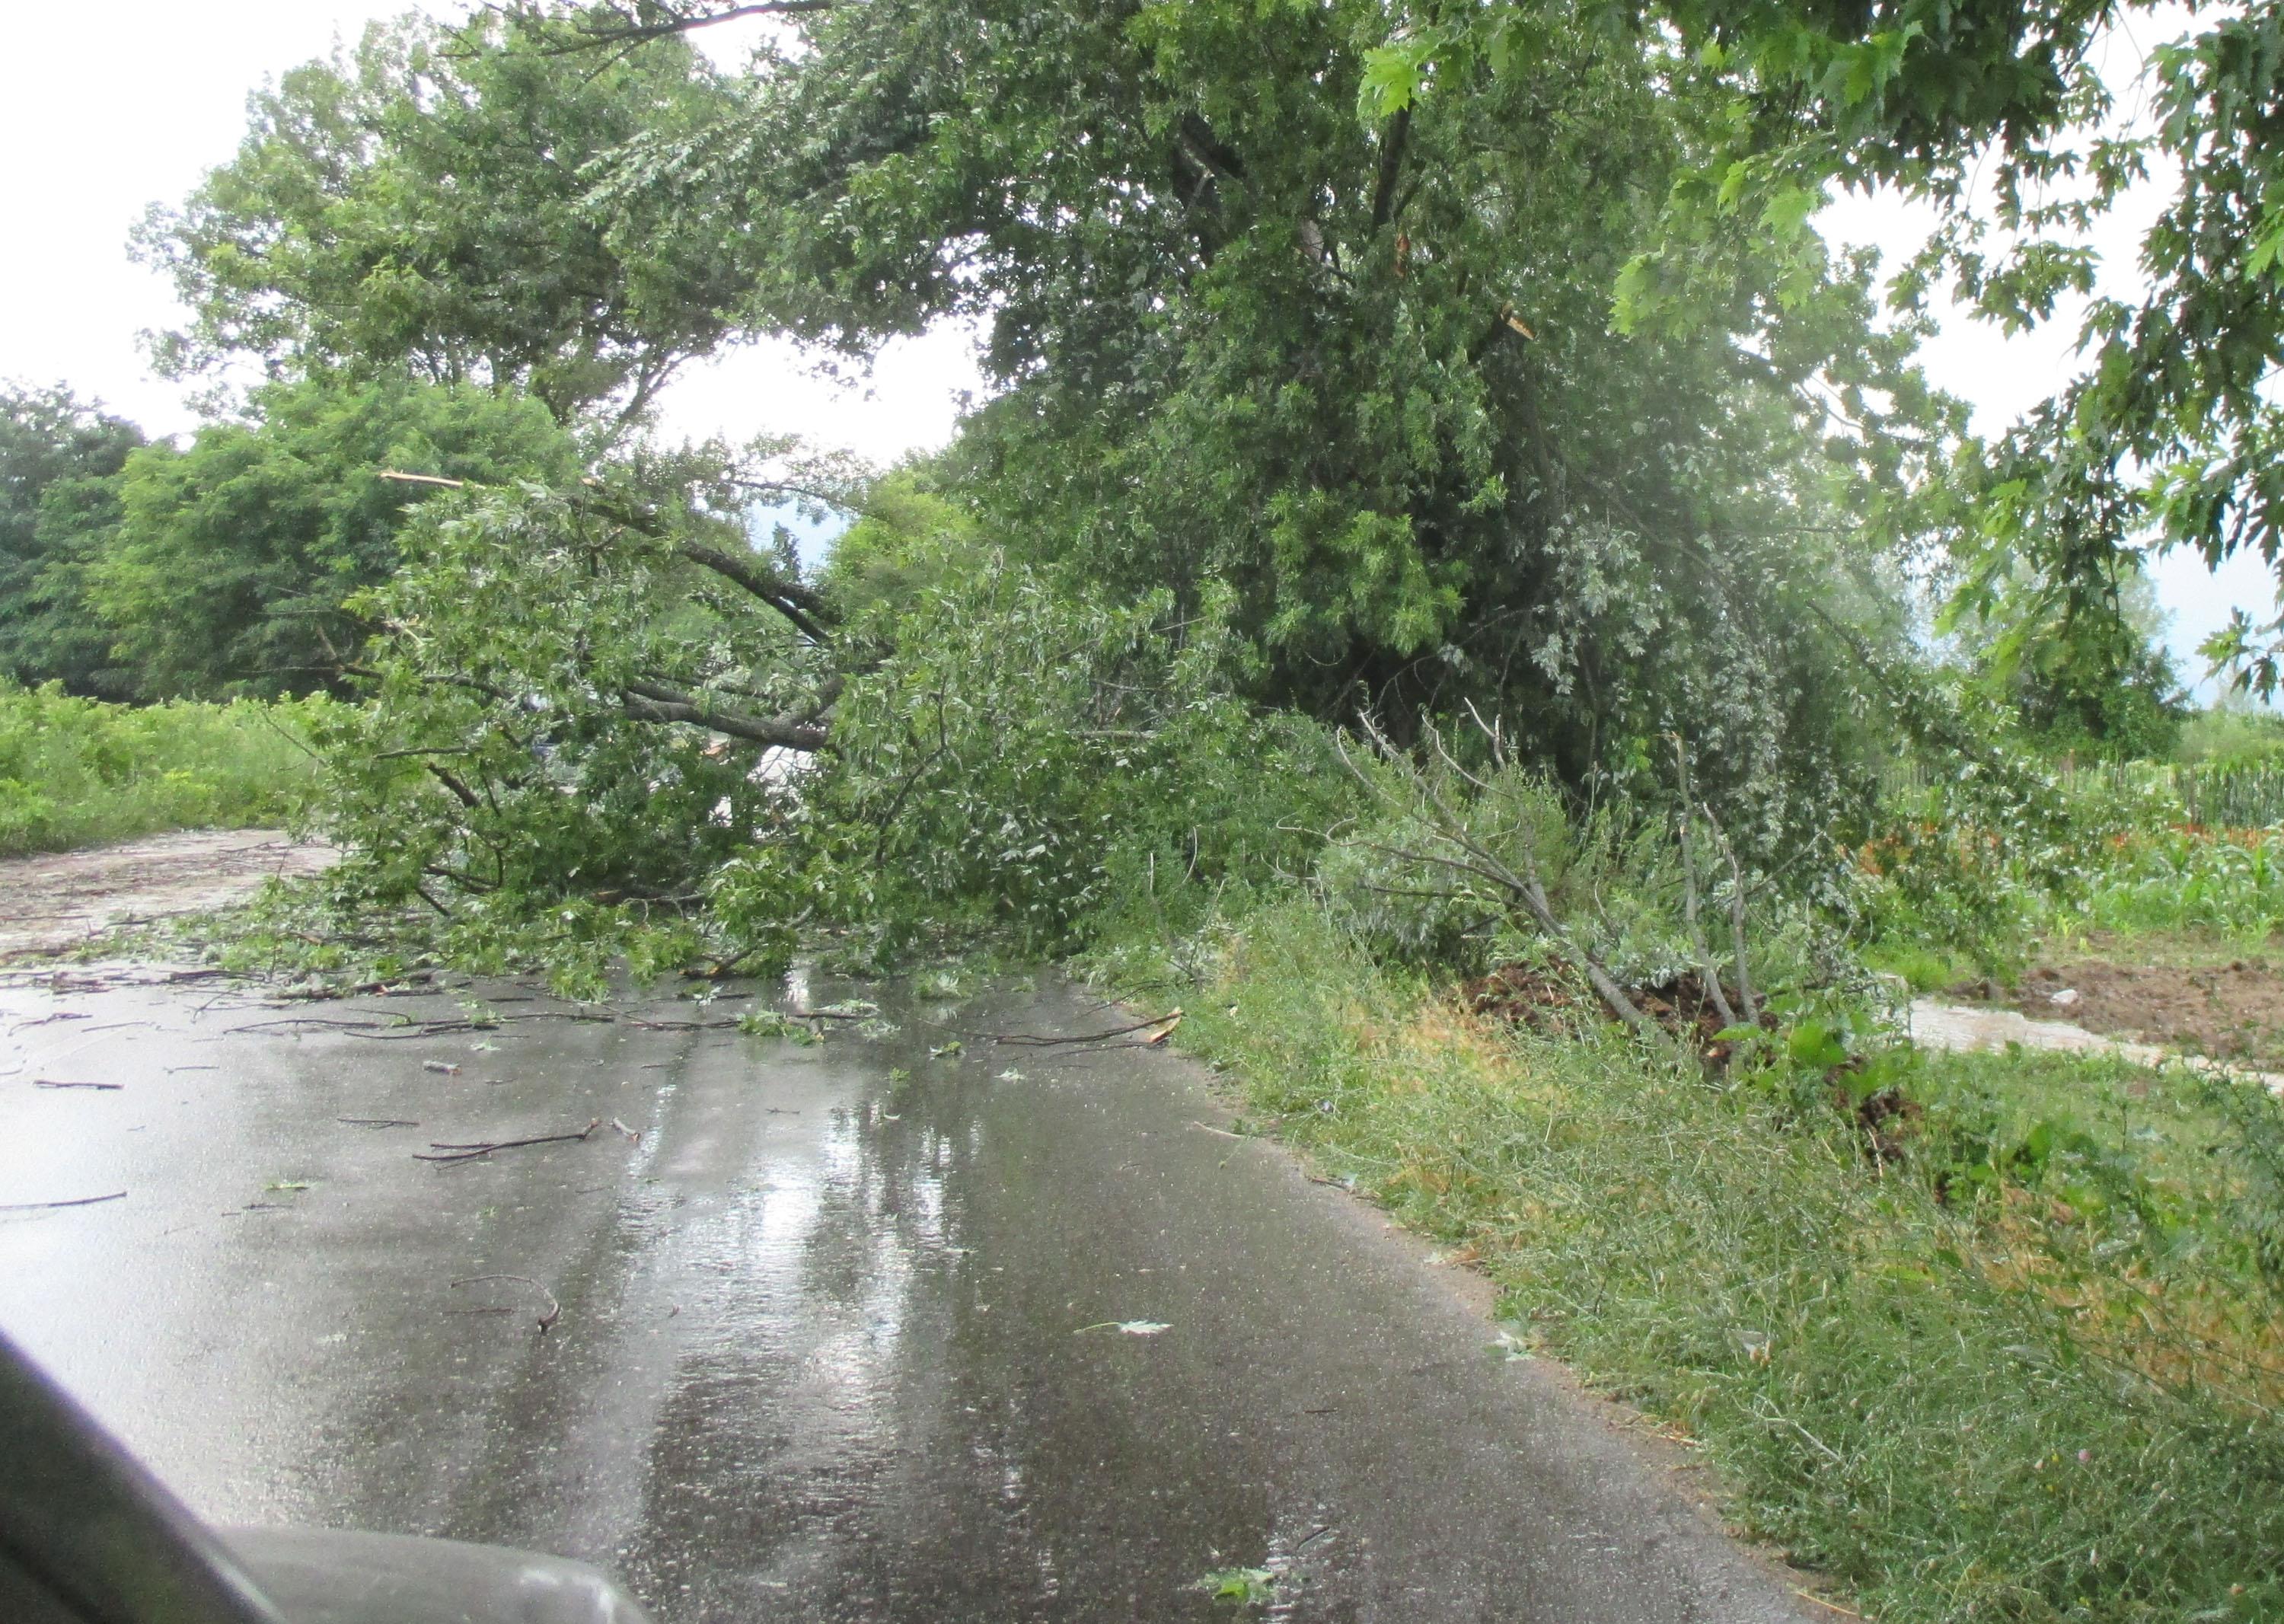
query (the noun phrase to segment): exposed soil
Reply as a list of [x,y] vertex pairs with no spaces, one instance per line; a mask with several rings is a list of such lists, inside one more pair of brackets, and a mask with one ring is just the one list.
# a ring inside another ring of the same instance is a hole
[[109,928],[220,907],[246,899],[272,876],[317,873],[334,862],[334,850],[322,844],[293,842],[282,830],[185,831],[100,848],[0,861],[0,956],[66,951]]
[[[1473,1011],[1557,1035],[1575,1035],[1586,1027],[1605,1024],[1613,1018],[1599,999],[1576,975],[1541,965],[1516,964],[1503,965],[1462,988],[1463,997]],[[1726,1026],[1695,973],[1685,973],[1660,985],[1627,988],[1638,1007],[1672,1037],[1717,1064],[1727,1060],[1731,1046],[1717,1038]]]
[[[2098,1034],[2272,1069],[2284,1066],[2284,972],[2266,958],[2247,958],[2201,965],[2122,965],[2099,960],[2077,960],[2039,965],[1996,1000],[2039,1020],[2065,1020]],[[1990,989],[1980,982],[1952,990],[1971,997],[1987,994]]]

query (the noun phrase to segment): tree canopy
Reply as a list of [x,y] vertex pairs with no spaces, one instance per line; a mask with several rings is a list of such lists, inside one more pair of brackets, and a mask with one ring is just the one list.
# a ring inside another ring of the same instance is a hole
[[[333,723],[333,816],[359,854],[337,883],[368,904],[418,903],[472,943],[519,920],[603,941],[608,917],[702,917],[692,941],[731,963],[779,958],[802,921],[987,915],[1050,943],[1134,861],[1241,882],[1306,865],[1251,776],[1283,764],[1319,785],[1333,725],[1431,750],[1472,712],[1507,772],[1546,778],[1582,810],[1614,797],[1689,803],[1753,863],[1826,848],[1905,738],[1947,727],[1913,630],[1911,580],[1941,564],[2010,628],[1972,675],[2044,736],[2155,737],[2170,724],[2171,680],[2113,603],[2133,536],[2119,501],[2086,509],[2023,438],[1985,449],[1912,366],[1926,281],[1946,266],[1992,308],[2033,318],[2080,274],[2067,254],[1984,254],[1964,207],[1971,163],[1995,139],[2014,226],[2067,226],[2030,192],[2077,173],[2068,142],[2101,107],[2084,57],[2104,14],[1811,14],[1798,6],[1475,6],[875,0],[719,9],[633,1],[489,8],[459,30],[409,21],[260,97],[246,148],[145,240],[175,268],[196,318],[168,352],[184,365],[252,354],[273,372],[252,415],[128,464],[117,537],[89,574],[94,599],[162,691],[355,678],[373,702]],[[874,484],[788,465],[789,442],[665,450],[641,419],[677,362],[743,333],[785,333],[852,356],[951,317],[979,323],[991,390],[944,452]],[[1810,219],[1832,182],[1896,183],[1963,207],[1885,308],[1870,255],[1830,252]],[[811,575],[753,512],[787,496],[862,511],[833,566]],[[680,36],[723,15],[779,15],[744,77],[716,76]]]
[[131,691],[132,683],[110,657],[111,632],[86,602],[84,572],[117,523],[116,475],[145,438],[135,426],[57,388],[10,387],[0,389],[0,674],[20,683],[60,681],[74,692],[119,698]]
[[147,695],[301,691],[335,685],[359,654],[367,628],[342,606],[351,593],[386,580],[402,562],[395,535],[405,513],[440,488],[384,477],[394,471],[445,480],[576,481],[580,465],[571,441],[536,402],[478,389],[395,380],[356,384],[324,378],[257,390],[254,419],[204,426],[184,450],[160,441],[129,456],[117,487],[117,533],[84,569],[87,595]]
[[155,208],[137,236],[145,254],[170,272],[192,320],[159,342],[162,364],[190,374],[234,355],[254,355],[276,377],[329,371],[528,391],[564,423],[591,412],[621,426],[641,417],[678,364],[725,341],[747,278],[746,243],[734,230],[673,231],[645,187],[624,186],[608,209],[595,204],[591,166],[640,140],[692,138],[724,111],[727,94],[702,58],[673,38],[606,58],[538,50],[524,21],[486,9],[456,28],[416,17],[370,29],[353,53],[295,68],[251,98],[251,128],[235,159],[212,172],[180,209]]
[[[959,488],[1002,544],[1131,597],[1165,587],[1184,615],[1216,584],[1234,592],[1234,624],[1260,655],[1255,695],[1329,716],[1480,700],[1519,712],[1525,738],[1574,779],[1629,758],[1677,722],[1717,730],[1736,778],[1806,777],[1804,705],[1848,703],[1827,616],[1873,631],[1863,577],[1876,563],[1841,540],[1928,460],[1948,420],[1907,367],[1908,340],[1878,332],[1862,266],[1830,262],[1795,215],[1772,246],[1740,222],[1723,295],[1693,332],[1640,338],[1611,331],[1610,294],[1721,104],[1678,90],[1664,53],[1565,8],[1537,14],[1526,72],[1478,64],[1433,98],[1381,107],[1372,72],[1387,23],[1381,7],[1028,5],[1014,12],[939,0],[898,0],[802,14],[796,39],[764,55],[739,114],[673,158],[683,185],[709,199],[737,187],[769,256],[755,289],[757,320],[855,350],[950,314],[982,318],[998,396],[969,423],[952,455]],[[667,154],[648,144],[638,180]]]

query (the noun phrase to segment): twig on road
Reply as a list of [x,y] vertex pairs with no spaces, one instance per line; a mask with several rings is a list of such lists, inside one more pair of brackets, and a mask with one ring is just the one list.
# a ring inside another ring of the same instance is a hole
[[536,1329],[543,1335],[558,1321],[560,1312],[560,1306],[553,1293],[537,1280],[518,1274],[499,1273],[484,1275],[453,1280],[449,1284],[451,1289],[479,1283],[501,1280],[513,1281],[530,1285],[547,1299],[548,1308],[536,1320]]
[[418,1120],[394,1119],[337,1118],[336,1121],[344,1125],[377,1128],[413,1128],[419,1126]]
[[80,1206],[103,1203],[122,1198],[129,1193],[123,1190],[107,1194],[82,1198],[41,1202],[0,1204],[0,1211],[24,1211],[48,1210]]
[[460,1144],[432,1142],[432,1151],[448,1152],[444,1154],[413,1153],[414,1159],[434,1162],[454,1162],[481,1158],[502,1150],[551,1144],[584,1141],[603,1124],[600,1118],[593,1119],[583,1130],[500,1142],[473,1142]]
[[115,1091],[122,1089],[124,1085],[112,1082],[34,1079],[32,1087],[51,1089],[78,1089]]

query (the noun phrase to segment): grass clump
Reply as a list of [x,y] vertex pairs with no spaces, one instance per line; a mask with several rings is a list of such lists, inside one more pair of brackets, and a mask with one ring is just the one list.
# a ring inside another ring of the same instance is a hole
[[[1530,1338],[1598,1386],[1686,1430],[1727,1478],[1734,1521],[1850,1588],[1880,1620],[2246,1620],[2284,1612],[2284,1368],[2274,1222],[2284,1122],[2271,1101],[2203,1079],[2062,1058],[1936,1057],[1892,1050],[1834,1079],[1772,1066],[1720,1079],[1649,1058],[1619,1038],[1560,1041],[1488,1026],[1437,995],[1427,979],[1375,963],[1319,907],[1291,900],[1223,931],[1182,1035],[1239,1079],[1254,1113],[1409,1224],[1482,1261]],[[1897,1102],[1875,1151],[1859,1105],[1873,1092]]]
[[173,701],[145,707],[123,706],[68,696],[56,684],[28,690],[0,683],[0,856],[72,849],[176,829],[251,826],[286,821],[294,813],[313,780],[314,766],[304,742],[309,721],[325,700],[204,702]]

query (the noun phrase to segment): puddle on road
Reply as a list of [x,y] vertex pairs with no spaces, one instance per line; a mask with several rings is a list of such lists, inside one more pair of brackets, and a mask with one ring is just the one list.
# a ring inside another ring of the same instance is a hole
[[[1154,1620],[1231,1616],[1194,1586],[1214,1569],[1269,1569],[1280,1617],[1360,1620],[1791,1619],[1795,1609],[1535,1365],[1495,1358],[1489,1329],[1373,1216],[1305,1180],[1272,1151],[1198,1130],[1216,1111],[1193,1071],[1155,1054],[994,1049],[993,1032],[1094,1032],[1125,1019],[1064,989],[889,1008],[896,1035],[817,1044],[547,1019],[431,1038],[238,1032],[256,1017],[151,989],[65,1000],[91,1021],[26,1026],[57,1001],[0,994],[8,1065],[62,1052],[120,1090],[66,1097],[0,1080],[0,1198],[115,1179],[128,1201],[0,1226],[0,1320],[210,1516],[448,1534],[581,1555],[620,1573],[667,1624],[756,1620]],[[617,1117],[637,1130],[440,1166],[411,1159],[426,1141],[508,1137]],[[327,1017],[458,1012],[434,999],[324,1006]],[[527,1275],[561,1313],[543,1336],[524,1286],[472,1276]],[[97,1019],[155,1022],[80,1036]]]

